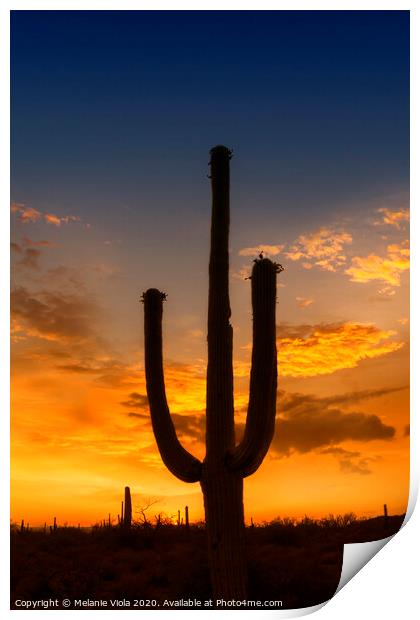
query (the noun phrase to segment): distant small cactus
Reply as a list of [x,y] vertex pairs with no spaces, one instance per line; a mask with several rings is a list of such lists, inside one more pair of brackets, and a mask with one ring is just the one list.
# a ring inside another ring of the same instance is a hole
[[384,504],[384,525],[386,529],[388,526],[388,513],[387,504]]
[[131,496],[130,487],[126,486],[125,489],[124,513],[124,527],[129,528],[131,527],[132,517],[132,511]]

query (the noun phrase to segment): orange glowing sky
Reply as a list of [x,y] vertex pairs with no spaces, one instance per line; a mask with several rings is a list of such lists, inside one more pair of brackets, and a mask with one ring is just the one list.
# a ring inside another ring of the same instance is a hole
[[[185,256],[174,265],[174,246],[181,256],[182,233],[172,229],[160,234],[150,221],[151,240],[146,249],[113,234],[99,219],[93,222],[70,213],[43,211],[23,202],[12,204],[12,498],[11,519],[18,522],[23,518],[35,525],[53,521],[90,524],[110,515],[116,520],[125,484],[132,488],[135,512],[151,500],[157,500],[149,512],[150,517],[161,511],[172,517],[188,503],[192,521],[204,517],[199,484],[188,485],[174,478],[162,464],[151,432],[144,379],[141,292],[152,285],[169,293],[164,309],[164,346],[167,393],[175,424],[183,444],[197,456],[204,457],[203,440],[205,407],[207,267],[208,235],[204,233],[189,262]],[[263,466],[245,482],[245,515],[259,521],[279,516],[321,515],[351,511],[367,516],[380,513],[385,502],[393,514],[405,512],[409,482],[409,400],[408,213],[406,196],[401,194],[391,199],[359,206],[353,211],[336,209],[336,217],[311,228],[302,223],[298,232],[283,231],[281,220],[270,232],[241,224],[238,210],[233,213],[231,244],[231,295],[234,338],[236,420],[239,437],[246,413],[251,334],[250,283],[245,278],[259,249],[282,263],[286,270],[278,277],[278,358],[279,386],[276,434]],[[203,231],[209,223],[209,208],[203,220]]]
[[164,309],[164,354],[168,401],[182,443],[197,456],[203,457],[206,356],[206,326],[210,221],[209,149],[219,143],[233,149],[231,178],[230,287],[232,312],[237,436],[242,432],[247,403],[252,329],[249,272],[260,250],[286,268],[279,276],[277,316],[279,386],[276,435],[261,469],[245,481],[245,515],[256,522],[280,516],[315,516],[352,511],[360,515],[380,515],[386,502],[390,514],[405,512],[409,483],[409,15],[408,11],[15,11],[11,15],[11,238],[12,248],[11,519],[17,521],[91,524],[111,515],[115,521],[126,484],[132,488],[135,518],[143,505],[155,500],[147,515],[174,515],[188,503],[191,521],[204,517],[200,487],[178,481],[162,466],[151,429],[144,383],[142,293],[152,286],[168,293]]

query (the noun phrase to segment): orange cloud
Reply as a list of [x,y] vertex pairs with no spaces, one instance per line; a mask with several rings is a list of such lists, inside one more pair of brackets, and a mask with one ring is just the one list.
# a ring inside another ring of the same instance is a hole
[[388,208],[381,208],[376,211],[382,215],[380,220],[374,222],[374,225],[389,225],[399,229],[401,228],[403,222],[408,222],[410,218],[409,209],[392,210]]
[[60,224],[67,224],[71,222],[81,221],[79,217],[70,215],[71,216],[64,216],[60,217],[56,215],[52,214],[44,214],[44,220],[48,223],[57,226],[57,227],[62,225]]
[[323,227],[313,233],[305,235],[300,235],[295,243],[285,252],[285,256],[293,261],[298,261],[304,258],[304,266],[306,270],[315,265],[324,270],[335,271],[346,262],[346,258],[344,251],[344,246],[352,243],[352,235],[347,232],[340,232],[327,228]]
[[390,285],[387,284],[380,289],[378,290],[378,294],[387,298],[392,297],[396,294],[395,288],[394,288]]
[[12,213],[16,213],[19,221],[23,223],[36,222],[42,218],[42,214],[37,210],[31,207],[27,207],[23,204],[19,203],[12,203],[11,208]]
[[44,217],[45,221],[50,224],[52,224],[56,226],[60,226],[61,224],[61,218],[53,214],[45,214]]
[[244,265],[237,271],[231,270],[231,275],[234,279],[245,280],[249,280],[251,275],[252,269],[252,265]]
[[296,301],[299,307],[302,308],[308,307],[308,306],[313,304],[315,300],[313,299],[301,297],[297,296],[299,297],[296,297]]
[[387,246],[387,255],[383,257],[373,254],[363,257],[357,256],[352,258],[352,266],[347,269],[345,273],[351,276],[351,281],[361,283],[365,283],[377,280],[384,282],[392,286],[400,286],[401,274],[405,271],[409,270],[410,264],[410,251],[407,240],[400,245],[396,244],[391,244]]
[[278,367],[280,376],[305,377],[329,374],[345,368],[354,368],[363,360],[379,357],[398,350],[405,345],[401,342],[395,342],[390,339],[397,332],[381,330],[372,324],[364,324],[352,322],[295,326],[286,324],[279,327],[277,343],[278,349]]
[[242,248],[244,249],[239,250],[239,256],[255,256],[261,253],[261,252],[268,256],[275,256],[279,254],[283,249],[285,245],[270,245],[262,244],[257,246]]
[[50,213],[44,213],[31,207],[27,207],[21,203],[12,203],[11,208],[12,213],[16,213],[19,221],[22,223],[33,223],[42,220],[49,224],[59,227],[62,224],[66,224],[73,222],[80,221],[79,217],[74,215],[60,216]]

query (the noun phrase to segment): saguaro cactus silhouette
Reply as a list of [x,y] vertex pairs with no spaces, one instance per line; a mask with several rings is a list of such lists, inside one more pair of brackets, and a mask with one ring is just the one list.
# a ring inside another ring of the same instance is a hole
[[124,527],[130,528],[131,527],[132,515],[132,509],[131,496],[130,487],[126,486],[125,489],[124,515]]
[[246,596],[247,581],[244,540],[243,479],[256,471],[266,455],[274,433],[277,381],[276,327],[275,320],[276,296],[276,275],[280,268],[277,264],[262,256],[254,261],[251,278],[253,317],[253,344],[249,402],[244,434],[239,444],[235,445],[232,348],[233,344],[228,280],[229,264],[228,242],[229,232],[229,163],[232,152],[224,146],[216,146],[211,151],[212,217],[209,273],[207,394],[206,403],[206,456],[202,463],[185,449],[178,440],[166,399],[162,355],[162,317],[165,294],[156,289],[149,289],[143,296],[145,316],[145,364],[147,389],[153,429],[162,460],[174,475],[186,482],[200,482],[204,498],[210,572],[214,598],[241,599]]

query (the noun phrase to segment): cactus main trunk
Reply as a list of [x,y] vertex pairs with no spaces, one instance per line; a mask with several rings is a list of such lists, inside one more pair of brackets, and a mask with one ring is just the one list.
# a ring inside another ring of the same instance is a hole
[[206,453],[201,482],[204,498],[209,563],[214,599],[242,599],[246,597],[246,568],[244,548],[243,484],[241,473],[228,470],[226,463],[226,454],[235,447],[232,350],[233,346],[228,278],[229,268],[228,240],[229,236],[229,169],[230,151],[224,147],[215,147],[211,152],[212,211],[211,246],[209,269],[207,392],[206,405]]
[[247,585],[244,538],[243,478],[255,472],[265,457],[273,436],[276,409],[277,365],[275,312],[276,304],[276,274],[281,270],[279,266],[261,256],[256,260],[252,272],[253,342],[249,404],[243,439],[235,446],[232,351],[233,345],[228,279],[229,271],[229,161],[232,153],[225,147],[218,146],[211,150],[212,209],[211,244],[209,271],[207,391],[206,404],[206,457],[202,463],[187,451],[179,441],[170,414],[165,391],[162,352],[162,324],[163,302],[166,296],[157,289],[150,289],[143,294],[145,317],[145,359],[146,385],[154,434],[163,461],[171,472],[185,482],[200,482],[204,497],[209,563],[214,599],[246,599]]

